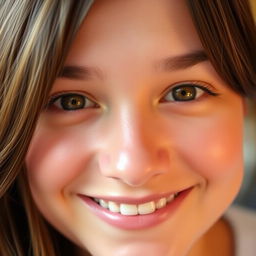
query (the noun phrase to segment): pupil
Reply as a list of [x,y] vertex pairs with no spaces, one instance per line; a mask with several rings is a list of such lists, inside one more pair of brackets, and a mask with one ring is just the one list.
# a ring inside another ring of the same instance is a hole
[[72,99],[71,102],[72,105],[76,105],[77,104],[77,100],[76,99]]
[[75,110],[83,108],[85,104],[85,100],[82,96],[76,95],[68,95],[64,97],[63,97],[61,101],[61,105],[64,110]]
[[185,96],[190,93],[188,91],[187,93],[184,89],[183,91],[181,91],[182,96]]
[[176,89],[173,93],[173,98],[177,101],[187,101],[195,99],[196,95],[196,89],[193,87],[187,86],[189,87],[176,88]]

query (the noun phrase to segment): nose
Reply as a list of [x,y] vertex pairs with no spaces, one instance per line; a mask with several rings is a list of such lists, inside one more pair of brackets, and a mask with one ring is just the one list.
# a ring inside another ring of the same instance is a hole
[[109,132],[107,133],[103,143],[104,147],[98,155],[99,166],[101,174],[107,177],[120,180],[119,181],[134,187],[138,187],[143,185],[153,178],[159,175],[162,175],[168,171],[170,162],[168,148],[166,144],[166,139],[159,129],[159,127],[155,119],[144,113],[131,113],[128,111],[124,111],[112,119],[110,123],[112,128],[108,129]]

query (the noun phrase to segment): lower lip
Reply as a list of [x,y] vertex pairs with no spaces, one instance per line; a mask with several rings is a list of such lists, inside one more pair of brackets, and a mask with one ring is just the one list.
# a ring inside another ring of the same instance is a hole
[[192,189],[192,187],[181,192],[174,200],[169,203],[163,208],[157,210],[153,213],[144,215],[140,215],[130,216],[122,215],[119,213],[114,213],[102,207],[93,200],[87,196],[79,195],[79,196],[85,203],[93,213],[101,219],[109,224],[118,228],[129,230],[133,230],[144,229],[152,227],[161,223],[165,221],[173,214],[188,195]]

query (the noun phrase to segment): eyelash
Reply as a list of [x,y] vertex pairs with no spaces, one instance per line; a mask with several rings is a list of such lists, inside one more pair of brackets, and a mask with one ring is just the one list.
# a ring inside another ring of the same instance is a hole
[[[59,93],[52,95],[49,100],[45,107],[45,109],[49,109],[53,107],[55,103],[59,101],[57,100],[62,100],[66,97],[80,97],[80,99],[83,99],[84,103],[84,105],[87,105],[89,101],[90,106],[84,107],[84,106],[80,108],[67,110],[66,109],[62,109],[59,105],[59,107],[55,106],[55,110],[64,111],[75,111],[80,110],[86,108],[95,108],[99,107],[99,104],[96,103],[94,99],[93,99],[87,95],[84,95],[84,93],[78,92],[59,92]],[[63,103],[59,102],[60,105]]]
[[[191,82],[187,81],[188,82],[184,82],[173,85],[164,91],[161,98],[160,102],[162,103],[177,102],[183,102],[194,101],[198,99],[196,97],[191,99],[177,100],[174,99],[174,90],[177,90],[183,88],[189,88],[193,90],[194,92],[198,93],[197,89],[203,90],[202,94],[205,92],[211,96],[218,96],[219,94],[213,91],[213,87],[208,84],[200,81],[195,81]],[[90,97],[79,92],[60,92],[56,94],[52,96],[51,96],[45,108],[50,109],[58,100],[62,100],[66,97],[80,97],[80,99],[83,99],[84,103],[81,108],[73,109],[65,109],[60,106],[59,107],[55,106],[56,109],[62,111],[75,111],[83,109],[99,107],[99,105]],[[166,100],[167,96],[171,93],[172,100]],[[90,106],[85,107],[86,103],[90,102]],[[60,105],[64,103],[59,102]],[[199,98],[201,98],[200,95]]]
[[[196,101],[201,98],[201,96],[190,99],[184,100],[176,100],[173,98],[174,94],[174,90],[177,90],[181,88],[193,88],[198,94],[198,89],[202,91],[202,94],[206,93],[210,96],[219,96],[220,94],[214,91],[214,88],[210,85],[204,82],[200,81],[187,81],[185,82],[181,82],[177,84],[175,84],[165,90],[162,95],[160,102],[165,103],[172,102],[170,101],[177,102],[181,102]],[[172,100],[165,100],[165,98],[171,93],[172,93],[171,98],[172,96]]]

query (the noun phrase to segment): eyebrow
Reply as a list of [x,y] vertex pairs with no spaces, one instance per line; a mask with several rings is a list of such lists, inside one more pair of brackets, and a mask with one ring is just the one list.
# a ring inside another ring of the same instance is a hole
[[93,78],[94,77],[98,77],[96,78],[102,79],[103,75],[100,69],[94,67],[82,66],[71,65],[67,65],[66,67],[65,65],[58,75],[58,77],[62,78],[66,78],[76,80],[89,80]]
[[[208,58],[206,54],[203,50],[198,50],[182,55],[174,56],[166,58],[157,62],[156,63],[155,68],[156,70],[160,69],[162,71],[172,71],[186,69],[191,67],[201,62],[208,61]],[[58,76],[58,77],[76,80],[89,80],[94,78],[95,77],[101,80],[102,80],[104,75],[103,74],[99,68],[86,66],[67,65],[63,67]]]
[[160,61],[156,64],[156,68],[165,71],[172,71],[186,69],[191,67],[199,63],[209,60],[206,53],[202,50],[198,50],[182,55],[175,56],[173,57],[169,57],[165,59]]

